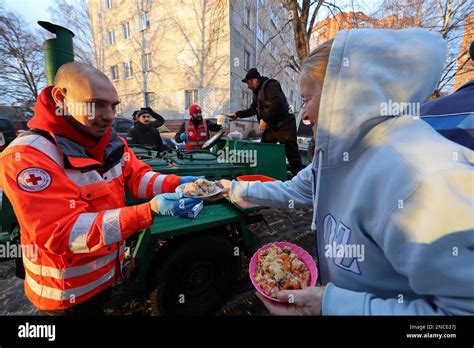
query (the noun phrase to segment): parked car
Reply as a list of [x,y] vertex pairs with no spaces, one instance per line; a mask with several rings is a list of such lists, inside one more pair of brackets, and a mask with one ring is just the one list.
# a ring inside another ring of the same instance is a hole
[[134,121],[131,119],[123,117],[116,117],[113,122],[112,126],[116,133],[121,136],[125,138],[126,138],[128,132],[134,125]]
[[312,126],[304,124],[301,118],[301,113],[299,113],[296,121],[297,123],[297,141],[300,155],[302,156],[303,165],[307,166],[312,160],[314,152],[314,140]]
[[10,119],[0,117],[0,151],[2,151],[15,139],[18,134],[18,133],[14,125]]

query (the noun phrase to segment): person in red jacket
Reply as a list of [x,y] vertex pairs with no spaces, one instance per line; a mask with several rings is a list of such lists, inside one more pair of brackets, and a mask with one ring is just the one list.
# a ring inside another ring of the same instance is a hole
[[222,127],[208,120],[203,119],[202,115],[202,111],[200,106],[196,104],[192,104],[189,109],[190,118],[182,124],[179,130],[175,136],[175,141],[179,143],[184,142],[186,143],[185,148],[187,150],[201,149],[203,145],[210,137],[209,131],[218,131],[222,129]]
[[[46,87],[40,94],[35,105],[34,116],[27,125],[32,129],[13,141],[0,156],[0,185],[12,204],[21,229],[21,244],[37,247],[37,257],[32,258],[24,252],[23,261],[25,269],[25,292],[30,301],[45,315],[74,315],[79,314],[102,315],[104,305],[110,297],[112,283],[121,276],[125,240],[135,233],[151,226],[155,216],[184,214],[200,201],[192,199],[182,199],[178,194],[172,193],[179,184],[194,181],[198,177],[181,177],[174,175],[163,175],[153,172],[150,166],[140,161],[128,147],[126,141],[115,133],[111,127],[119,101],[115,88],[104,74],[87,64],[74,62],[63,65],[57,72],[54,86]],[[125,207],[125,188],[136,198],[150,200],[146,203]]]

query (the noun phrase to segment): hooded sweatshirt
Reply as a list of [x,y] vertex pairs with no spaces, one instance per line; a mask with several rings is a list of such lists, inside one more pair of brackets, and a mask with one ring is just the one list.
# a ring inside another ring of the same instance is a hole
[[333,44],[323,87],[316,137],[316,150],[313,162],[290,181],[266,183],[232,182],[231,198],[236,201],[243,200],[278,208],[314,206],[312,228],[316,232],[319,278],[325,286],[322,302],[322,315],[401,315],[474,314],[474,152],[446,139],[418,117],[407,113],[407,103],[421,103],[431,94],[440,78],[446,56],[446,44],[440,35],[420,29],[399,30],[352,30],[339,32]]

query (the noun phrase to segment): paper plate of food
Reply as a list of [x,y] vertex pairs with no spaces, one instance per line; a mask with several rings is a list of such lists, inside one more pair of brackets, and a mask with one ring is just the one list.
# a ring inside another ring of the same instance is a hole
[[302,248],[294,244],[286,242],[274,242],[263,246],[255,252],[249,263],[249,273],[251,281],[258,292],[267,298],[273,301],[280,302],[277,298],[278,292],[284,290],[294,290],[303,289],[308,287],[315,286],[318,274],[315,262],[309,253]]
[[216,195],[222,192],[223,188],[214,182],[203,179],[199,179],[194,182],[182,184],[177,187],[175,191],[183,194],[184,197],[197,198],[208,198]]

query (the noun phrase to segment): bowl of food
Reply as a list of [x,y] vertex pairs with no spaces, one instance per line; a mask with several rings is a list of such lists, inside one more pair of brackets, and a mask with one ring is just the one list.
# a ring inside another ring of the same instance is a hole
[[302,289],[313,286],[316,284],[318,274],[315,262],[309,253],[302,248],[294,244],[286,242],[274,242],[263,246],[257,250],[250,260],[249,271],[251,282],[258,292],[267,298],[274,301],[281,302],[277,298],[277,293],[282,290],[295,290]]
[[198,179],[194,182],[182,184],[177,187],[175,191],[176,192],[182,193],[183,197],[201,198],[205,198],[214,196],[222,192],[222,187],[211,181],[202,178]]

